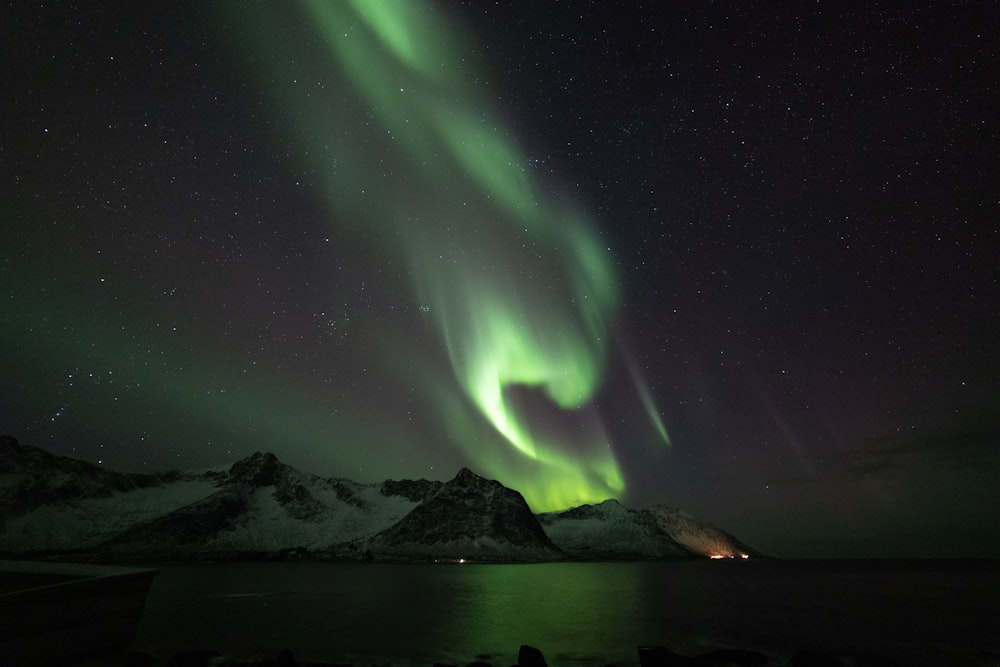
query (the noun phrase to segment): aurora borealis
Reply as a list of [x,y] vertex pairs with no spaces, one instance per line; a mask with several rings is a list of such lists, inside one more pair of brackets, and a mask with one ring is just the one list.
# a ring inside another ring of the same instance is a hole
[[[329,173],[327,197],[338,219],[375,230],[380,244],[403,262],[418,306],[439,333],[460,391],[514,451],[480,446],[467,446],[466,454],[476,467],[502,479],[515,479],[533,507],[557,509],[620,495],[625,487],[608,439],[590,404],[603,381],[611,320],[617,305],[618,284],[611,256],[583,214],[573,206],[552,201],[527,171],[526,157],[475,84],[476,70],[452,44],[459,33],[432,5],[416,2],[307,2],[311,26],[319,29],[314,50],[276,59],[284,63],[308,62],[318,76],[332,76],[331,92],[299,94],[280,86],[275,97],[295,126],[310,128],[301,139],[300,152],[308,156],[311,145],[322,144],[339,156],[349,156],[350,177]],[[574,411],[582,426],[566,435],[533,422],[546,417],[536,409],[530,416],[511,395],[522,387],[535,390],[533,404],[547,403],[549,411]],[[460,401],[449,384],[436,383],[428,391],[443,393],[435,401],[446,424]],[[268,20],[254,31],[270,52],[292,46],[274,35]],[[469,442],[469,429],[460,428],[452,434],[455,442]],[[274,73],[279,81],[295,81],[295,71]],[[318,173],[332,171],[321,157],[314,166]]]
[[614,497],[639,505],[660,502],[682,507],[777,555],[997,555],[994,511],[1000,405],[1000,358],[992,334],[998,325],[997,130],[990,116],[997,45],[976,10],[783,10],[727,9],[694,2],[617,12],[601,5],[304,0],[298,3],[176,3],[157,9],[59,4],[2,9],[8,85],[0,147],[6,192],[0,236],[0,426],[22,442],[128,471],[221,465],[262,449],[301,469],[365,481],[404,477],[446,479],[462,465],[518,489],[539,512]]

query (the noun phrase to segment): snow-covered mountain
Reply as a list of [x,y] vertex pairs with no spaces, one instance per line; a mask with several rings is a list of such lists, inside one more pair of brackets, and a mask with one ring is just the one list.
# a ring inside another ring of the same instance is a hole
[[758,558],[760,554],[730,535],[709,524],[701,523],[688,514],[665,506],[658,506],[651,509],[635,510],[625,507],[615,500],[607,500],[597,505],[585,505],[561,512],[539,514],[538,518],[544,530],[555,545],[568,555],[575,558],[599,560],[618,559],[652,559],[697,556],[713,558]]
[[759,552],[743,543],[732,535],[710,524],[700,522],[687,512],[661,505],[640,512],[652,519],[661,530],[693,553],[711,558],[756,558],[762,556]]
[[199,501],[179,508],[166,515],[128,530],[102,546],[103,550],[131,553],[160,549],[167,544],[173,553],[272,553],[288,550],[312,552],[328,548],[333,543],[369,537],[399,521],[420,503],[406,497],[384,493],[379,484],[361,484],[338,478],[326,479],[302,472],[279,462],[273,454],[259,452],[234,464],[215,492]]
[[597,505],[585,505],[560,512],[539,514],[538,519],[549,538],[565,553],[575,558],[600,560],[613,559],[645,559],[686,557],[691,553],[661,529],[649,515],[628,509],[615,500],[607,500]]
[[634,511],[613,500],[556,513],[533,515],[520,493],[463,468],[451,481],[404,480],[365,484],[341,478],[323,478],[288,467],[270,453],[257,453],[225,469],[151,474],[121,473],[19,444],[14,438],[0,435],[0,554],[74,553],[102,558],[219,558],[305,554],[315,557],[367,559],[533,561],[566,559],[626,559],[755,554],[730,535],[666,507]]
[[284,465],[271,453],[257,453],[222,470],[148,475],[110,472],[99,466],[52,455],[8,438],[0,440],[0,547],[0,552],[46,552],[79,551],[111,555],[139,554],[176,557],[217,556],[246,553],[273,553],[292,550],[319,551],[333,544],[370,537],[396,523],[420,503],[412,489],[421,487],[420,483],[362,484],[339,478],[324,479]]

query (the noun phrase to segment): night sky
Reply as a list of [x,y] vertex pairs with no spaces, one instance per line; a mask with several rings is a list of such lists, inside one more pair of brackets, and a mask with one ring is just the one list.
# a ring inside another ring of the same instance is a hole
[[219,466],[264,449],[304,471],[365,481],[399,478],[450,479],[462,465],[518,489],[538,512],[615,497],[637,508],[660,502],[687,510],[767,553],[788,557],[1000,557],[1000,170],[998,5],[988,2],[843,3],[595,2],[305,2],[8,2],[0,11],[0,176],[0,429],[27,444],[130,472]]

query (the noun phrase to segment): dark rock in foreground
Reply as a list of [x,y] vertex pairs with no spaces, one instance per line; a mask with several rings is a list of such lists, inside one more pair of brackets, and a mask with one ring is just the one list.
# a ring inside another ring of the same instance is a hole
[[547,665],[542,652],[538,649],[529,645],[523,645],[519,648],[518,657],[518,667],[547,667]]
[[[788,661],[755,651],[743,649],[721,649],[693,656],[680,654],[662,646],[641,646],[637,648],[638,667],[870,667],[901,666],[906,663],[869,656],[865,658],[833,655],[805,649],[797,650]],[[128,656],[126,667],[272,667],[353,667],[353,665],[326,661],[297,662],[291,649],[283,649],[273,658],[250,660],[225,656],[212,650],[194,650],[178,652],[169,658],[165,663],[146,653],[133,653]],[[547,662],[541,650],[528,645],[521,645],[515,667],[547,667]],[[970,657],[967,661],[946,664],[966,667],[990,667],[1000,664],[1000,657],[988,655]],[[467,664],[463,667],[495,667],[492,663],[479,660]],[[433,663],[432,667],[458,667],[447,663]],[[933,665],[935,662],[917,662],[921,666]]]

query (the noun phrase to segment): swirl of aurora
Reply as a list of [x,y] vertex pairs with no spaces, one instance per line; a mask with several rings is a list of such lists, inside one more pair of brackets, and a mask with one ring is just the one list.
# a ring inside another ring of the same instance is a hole
[[[608,357],[608,326],[618,304],[618,287],[611,256],[577,206],[546,197],[526,166],[528,161],[485,98],[479,72],[466,61],[470,49],[461,43],[459,32],[433,5],[413,0],[347,1],[303,0],[304,16],[260,19],[253,32],[264,49],[283,56],[261,59],[304,157],[318,144],[337,156],[337,168],[316,157],[313,168],[325,178],[325,198],[338,218],[377,238],[386,252],[404,261],[415,302],[439,335],[454,374],[450,382],[427,382],[445,426],[477,469],[521,490],[536,512],[614,497],[624,490],[623,477],[592,401],[602,382]],[[508,446],[502,450],[468,441],[468,418],[461,416],[463,404],[472,406]],[[304,61],[338,84],[304,92],[302,66]],[[278,37],[311,29],[314,41]],[[294,73],[283,63],[299,63]]]

